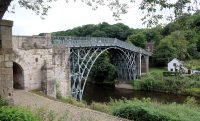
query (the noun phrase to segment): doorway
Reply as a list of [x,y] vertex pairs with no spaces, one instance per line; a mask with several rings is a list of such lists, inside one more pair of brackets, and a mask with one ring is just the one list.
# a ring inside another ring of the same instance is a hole
[[13,62],[13,88],[16,89],[24,89],[24,74],[23,69],[20,65],[15,62]]

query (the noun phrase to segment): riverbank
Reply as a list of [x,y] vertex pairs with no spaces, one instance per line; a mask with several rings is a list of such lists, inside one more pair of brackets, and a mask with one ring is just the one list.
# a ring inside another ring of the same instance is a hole
[[164,76],[160,73],[150,73],[148,74],[143,76],[139,79],[133,81],[133,87],[135,90],[152,91],[170,93],[179,94],[183,95],[200,97],[200,75],[192,75],[184,76],[186,75],[168,76],[166,77]]
[[199,106],[194,99],[195,98],[188,98],[185,102],[184,104],[169,103],[167,104],[160,103],[152,100],[148,98],[147,99],[137,100],[139,99],[125,100],[127,99],[119,100],[114,100],[110,102],[107,104],[94,103],[91,105],[94,105],[94,109],[101,111],[111,111],[111,112],[113,115],[132,120],[143,121],[169,121],[195,121],[200,120],[200,108]]
[[107,103],[102,103],[92,102],[89,106],[85,103],[76,101],[77,100],[64,98],[62,99],[57,99],[63,102],[68,103],[85,108],[89,108],[98,111],[102,112],[119,117],[128,119],[133,120],[144,121],[142,120],[155,121],[161,121],[159,120],[166,121],[193,121],[200,120],[200,107],[199,105],[194,98],[187,98],[182,104],[172,103],[164,103],[158,102],[149,98],[138,99],[136,98],[128,100],[124,98],[125,99],[113,100],[111,98],[111,101]]
[[[157,100],[158,102],[167,103],[171,103],[175,102],[179,104],[181,104],[186,100],[187,96],[178,94],[166,93],[157,92],[151,91],[144,91],[136,90],[122,89],[108,86],[104,85],[99,85],[91,84],[87,83],[85,87],[85,89],[83,95],[83,100],[88,103],[86,104],[90,104],[93,102],[106,103],[110,102],[110,99],[122,99],[124,98],[129,99],[136,98],[141,99],[146,98],[150,98],[153,100]],[[200,96],[199,98],[195,98],[200,105]]]

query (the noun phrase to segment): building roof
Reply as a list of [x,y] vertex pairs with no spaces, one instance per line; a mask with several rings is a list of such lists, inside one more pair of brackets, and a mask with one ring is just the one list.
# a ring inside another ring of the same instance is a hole
[[174,58],[174,59],[169,62],[169,63],[175,60],[177,61],[182,65],[183,65],[183,61],[181,61],[176,58]]

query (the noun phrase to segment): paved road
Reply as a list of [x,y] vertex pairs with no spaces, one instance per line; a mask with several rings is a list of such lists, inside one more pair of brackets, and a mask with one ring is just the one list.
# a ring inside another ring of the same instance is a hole
[[92,121],[127,121],[123,119],[122,119],[103,113],[89,109],[83,108],[81,108],[68,104],[52,100],[29,92],[18,90],[16,91],[14,91],[14,104],[17,105],[23,106],[27,106],[33,109],[41,108],[45,108],[45,109],[54,111],[57,115],[61,116],[67,113],[69,116],[68,120],[71,121]]

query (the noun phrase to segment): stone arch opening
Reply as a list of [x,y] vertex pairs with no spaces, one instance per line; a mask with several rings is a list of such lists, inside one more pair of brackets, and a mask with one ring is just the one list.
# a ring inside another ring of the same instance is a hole
[[13,88],[16,89],[24,89],[24,73],[23,69],[18,63],[14,62],[13,63]]

